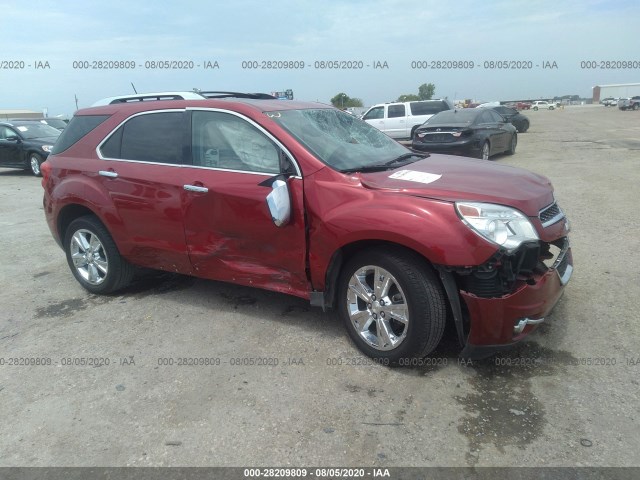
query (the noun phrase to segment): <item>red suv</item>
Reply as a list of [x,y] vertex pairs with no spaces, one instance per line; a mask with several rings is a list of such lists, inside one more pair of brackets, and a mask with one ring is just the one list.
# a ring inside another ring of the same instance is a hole
[[439,344],[447,321],[453,322],[465,357],[478,358],[522,339],[542,323],[560,296],[573,271],[567,220],[555,201],[549,179],[522,169],[460,157],[414,153],[360,119],[323,104],[266,99],[264,94],[227,94],[220,98],[139,101],[129,98],[109,105],[78,110],[42,167],[46,217],[53,236],[65,252],[72,273],[83,287],[93,293],[108,293],[125,287],[139,266],[267,289],[309,299],[312,305],[338,310],[353,341],[365,354],[390,364],[406,364],[409,360],[427,355]]

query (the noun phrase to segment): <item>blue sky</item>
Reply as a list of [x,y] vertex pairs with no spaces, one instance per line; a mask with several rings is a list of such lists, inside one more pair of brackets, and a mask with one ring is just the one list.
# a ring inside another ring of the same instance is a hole
[[[3,46],[0,61],[25,61],[25,69],[0,69],[0,109],[48,109],[50,115],[74,113],[76,94],[81,108],[103,97],[133,93],[131,82],[141,91],[190,90],[194,87],[211,90],[264,91],[293,89],[297,99],[327,101],[339,91],[362,99],[366,105],[393,100],[403,93],[416,93],[420,83],[435,83],[437,97],[468,98],[485,101],[525,98],[544,98],[568,94],[590,96],[592,85],[640,82],[640,69],[581,69],[581,60],[620,60],[640,62],[640,2],[628,0],[496,1],[459,0],[455,2],[399,0],[258,1],[208,2],[196,0],[155,2],[114,0],[107,2],[68,2],[60,1],[0,2],[0,29]],[[535,68],[526,70],[472,69],[413,69],[410,63],[415,60],[471,61],[484,65],[485,60],[531,61]],[[242,69],[242,62],[265,60],[305,61],[304,70],[280,70]],[[74,70],[73,61],[135,61],[134,70]],[[192,61],[201,68],[171,71],[145,68],[145,62],[160,60]],[[314,69],[315,62],[333,60],[363,61],[363,70]],[[205,61],[217,61],[220,69],[204,70]],[[34,70],[34,63],[48,61],[50,69]],[[387,62],[388,69],[372,69],[373,62]],[[542,69],[543,62],[556,62],[558,69]]]

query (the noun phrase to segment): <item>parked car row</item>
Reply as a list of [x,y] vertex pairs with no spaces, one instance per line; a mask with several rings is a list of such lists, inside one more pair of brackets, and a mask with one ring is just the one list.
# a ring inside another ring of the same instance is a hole
[[385,133],[392,138],[402,139],[403,138],[412,138],[416,128],[421,125],[432,116],[442,111],[453,109],[453,105],[448,99],[439,99],[437,100],[432,100],[378,104],[370,108],[363,114],[362,119],[379,130]]
[[600,99],[600,104],[604,105],[606,107],[613,106],[617,106],[620,99],[612,97],[608,97],[601,100]]
[[[267,99],[254,94],[226,94],[225,98],[129,100],[77,111],[43,165],[44,211],[51,233],[66,255],[69,268],[79,284],[92,293],[105,294],[127,287],[136,265],[266,289],[306,298],[313,305],[337,311],[351,339],[365,354],[389,364],[411,364],[409,359],[424,357],[437,346],[450,322],[467,358],[481,357],[522,340],[542,323],[560,297],[573,269],[566,216],[556,203],[548,178],[517,168],[472,159],[413,152],[364,121],[325,104]],[[484,158],[500,151],[514,152],[517,140],[517,129],[491,108],[468,110],[446,110],[432,116],[416,131],[415,146],[460,146],[466,144]]]
[[640,96],[635,96],[628,98],[621,98],[618,102],[618,108],[621,110],[636,110],[640,109]]

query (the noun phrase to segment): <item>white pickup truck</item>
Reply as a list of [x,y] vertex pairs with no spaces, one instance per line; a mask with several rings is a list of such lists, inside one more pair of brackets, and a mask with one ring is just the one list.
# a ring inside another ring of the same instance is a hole
[[366,111],[362,118],[364,121],[377,128],[392,138],[412,138],[416,128],[421,125],[435,114],[441,111],[453,109],[453,105],[448,99],[440,99],[436,100],[430,100],[407,102],[388,103],[375,105]]

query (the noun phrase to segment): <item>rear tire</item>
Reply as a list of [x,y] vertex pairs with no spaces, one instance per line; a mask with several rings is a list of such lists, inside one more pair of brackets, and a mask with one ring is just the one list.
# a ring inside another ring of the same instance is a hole
[[68,264],[73,274],[82,287],[92,293],[99,294],[106,294],[114,292],[128,285],[132,279],[135,271],[134,267],[121,256],[114,241],[105,226],[94,215],[87,215],[72,221],[65,234],[64,247]]
[[436,348],[444,332],[446,316],[446,302],[438,278],[430,265],[418,255],[401,249],[375,248],[356,255],[343,267],[339,283],[338,309],[350,337],[361,351],[368,356],[390,365],[410,365],[410,359],[424,357]]
[[510,141],[509,148],[506,152],[509,155],[513,155],[515,152],[517,144],[517,135],[514,133]]
[[482,159],[483,160],[489,160],[490,154],[490,144],[488,140],[484,142],[478,158]]

